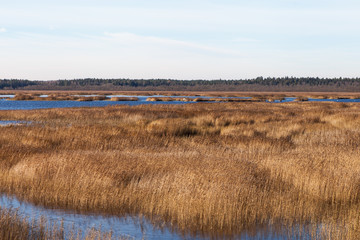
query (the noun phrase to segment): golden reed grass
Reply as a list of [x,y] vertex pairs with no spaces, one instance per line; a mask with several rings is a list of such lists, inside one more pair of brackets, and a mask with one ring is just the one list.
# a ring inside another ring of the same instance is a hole
[[298,102],[278,104],[260,103],[202,103],[186,105],[170,105],[116,106],[101,108],[54,109],[23,111],[0,111],[0,120],[17,120],[32,121],[33,125],[0,127],[0,191],[13,194],[37,204],[61,208],[121,215],[132,214],[142,214],[158,225],[165,223],[178,231],[225,237],[266,230],[269,225],[275,231],[295,232],[300,240],[305,233],[315,239],[360,239],[360,115],[360,104]]

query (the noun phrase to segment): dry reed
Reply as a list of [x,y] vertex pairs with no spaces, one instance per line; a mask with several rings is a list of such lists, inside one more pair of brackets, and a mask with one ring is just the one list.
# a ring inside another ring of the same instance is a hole
[[0,143],[0,190],[45,206],[121,215],[142,213],[156,224],[170,226],[178,231],[209,236],[227,237],[266,230],[269,225],[273,231],[293,233],[297,231],[299,240],[307,233],[314,238],[349,239],[360,239],[360,151],[358,147],[360,140],[360,105],[355,103],[344,104],[300,102],[277,104],[251,103],[201,103],[192,105],[122,106],[100,108],[54,109],[23,111],[0,111],[0,119],[30,121],[36,123],[28,126],[8,126],[1,128]]

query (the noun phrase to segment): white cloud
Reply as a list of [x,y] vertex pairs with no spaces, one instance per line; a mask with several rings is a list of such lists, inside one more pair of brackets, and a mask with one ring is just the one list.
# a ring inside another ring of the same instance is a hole
[[0,29],[0,33],[4,33],[7,32],[7,29],[3,27],[1,28]]

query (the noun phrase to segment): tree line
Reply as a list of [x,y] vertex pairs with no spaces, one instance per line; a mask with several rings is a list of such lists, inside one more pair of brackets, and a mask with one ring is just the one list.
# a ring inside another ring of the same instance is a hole
[[161,79],[101,79],[91,78],[67,80],[45,81],[36,81],[9,79],[0,80],[0,89],[5,90],[18,90],[22,89],[29,90],[141,90],[160,90],[197,91],[201,90],[208,91],[351,91],[353,92],[360,91],[360,78],[329,78],[307,77],[297,78],[299,77],[292,77],[270,78],[258,77],[254,79],[236,80],[183,80]]
[[18,80],[10,79],[12,80],[5,79],[4,80],[0,80],[0,89],[15,89],[22,88],[24,87],[37,85],[37,83],[33,81],[25,80]]

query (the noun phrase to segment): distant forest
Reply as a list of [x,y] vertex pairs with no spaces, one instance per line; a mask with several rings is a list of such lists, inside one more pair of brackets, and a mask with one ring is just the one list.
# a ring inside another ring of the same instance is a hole
[[255,79],[245,80],[182,80],[160,79],[96,79],[92,78],[68,80],[42,81],[37,81],[10,79],[0,80],[0,90],[88,90],[111,91],[202,91],[287,91],[326,92],[360,92],[360,78],[297,78],[293,77],[273,78],[267,78],[259,77]]

